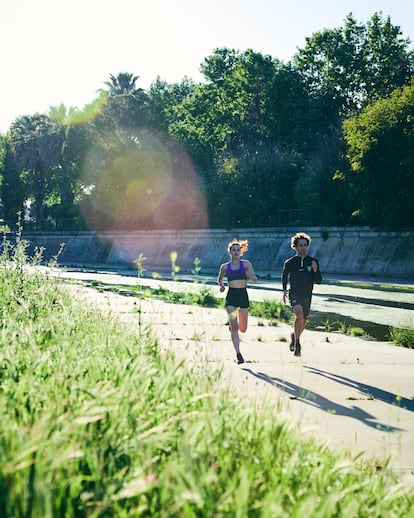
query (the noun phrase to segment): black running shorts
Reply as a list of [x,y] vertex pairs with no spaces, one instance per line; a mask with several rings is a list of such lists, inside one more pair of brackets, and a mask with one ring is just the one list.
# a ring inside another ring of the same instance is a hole
[[249,300],[247,290],[246,288],[232,288],[230,287],[227,292],[225,304],[227,308],[227,306],[232,306],[236,308],[249,308]]
[[298,305],[302,306],[303,313],[305,318],[307,318],[310,312],[311,300],[312,297],[305,297],[296,295],[289,292],[289,300],[292,308],[293,310],[293,307]]

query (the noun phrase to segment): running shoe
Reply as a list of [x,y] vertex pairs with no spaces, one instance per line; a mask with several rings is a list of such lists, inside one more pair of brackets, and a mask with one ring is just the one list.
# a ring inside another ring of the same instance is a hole
[[237,356],[237,363],[240,364],[244,363],[244,359],[242,355],[240,354],[242,353],[238,353]]
[[291,334],[291,341],[289,347],[289,348],[292,353],[295,349],[295,336],[293,332]]
[[301,345],[298,341],[295,346],[294,355],[295,356],[300,357],[301,355]]

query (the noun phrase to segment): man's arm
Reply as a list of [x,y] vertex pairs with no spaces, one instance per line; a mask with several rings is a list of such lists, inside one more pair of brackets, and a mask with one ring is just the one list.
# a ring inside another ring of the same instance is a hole
[[283,294],[282,299],[284,304],[286,303],[287,291],[288,271],[287,272],[286,262],[285,262],[283,267],[281,280],[282,284]]
[[319,268],[319,264],[317,260],[312,258],[313,281],[313,282],[317,284],[321,284],[322,282],[322,276]]

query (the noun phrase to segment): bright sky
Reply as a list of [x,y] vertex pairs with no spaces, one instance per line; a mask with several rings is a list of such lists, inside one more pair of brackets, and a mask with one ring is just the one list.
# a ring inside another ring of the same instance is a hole
[[325,28],[342,27],[347,14],[351,11],[358,22],[366,23],[375,12],[382,12],[384,18],[389,15],[393,24],[401,26],[402,34],[414,43],[414,1],[406,0],[210,0],[203,2],[195,0],[3,0],[0,10],[0,67],[2,78],[0,101],[0,132],[5,133],[17,116],[48,112],[50,106],[64,105],[81,107],[95,99],[97,90],[103,87],[110,75],[125,72],[138,76],[137,86],[147,89],[157,76],[170,83],[180,82],[185,75],[197,81],[202,79],[199,70],[200,65],[216,48],[227,47],[242,51],[250,48],[286,62],[305,44],[305,38]]

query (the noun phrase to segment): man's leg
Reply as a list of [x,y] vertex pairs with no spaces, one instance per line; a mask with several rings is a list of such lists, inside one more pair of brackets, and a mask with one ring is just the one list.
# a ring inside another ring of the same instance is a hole
[[306,320],[304,316],[303,309],[301,305],[296,305],[294,306],[293,306],[292,310],[295,316],[294,326],[294,330],[295,336],[296,341],[300,341],[300,337],[306,325]]
[[294,327],[295,343],[295,347],[294,352],[295,356],[301,356],[301,351],[300,338],[302,333],[305,328],[306,324],[306,319],[304,315],[303,309],[301,305],[295,305],[292,309],[295,316]]

